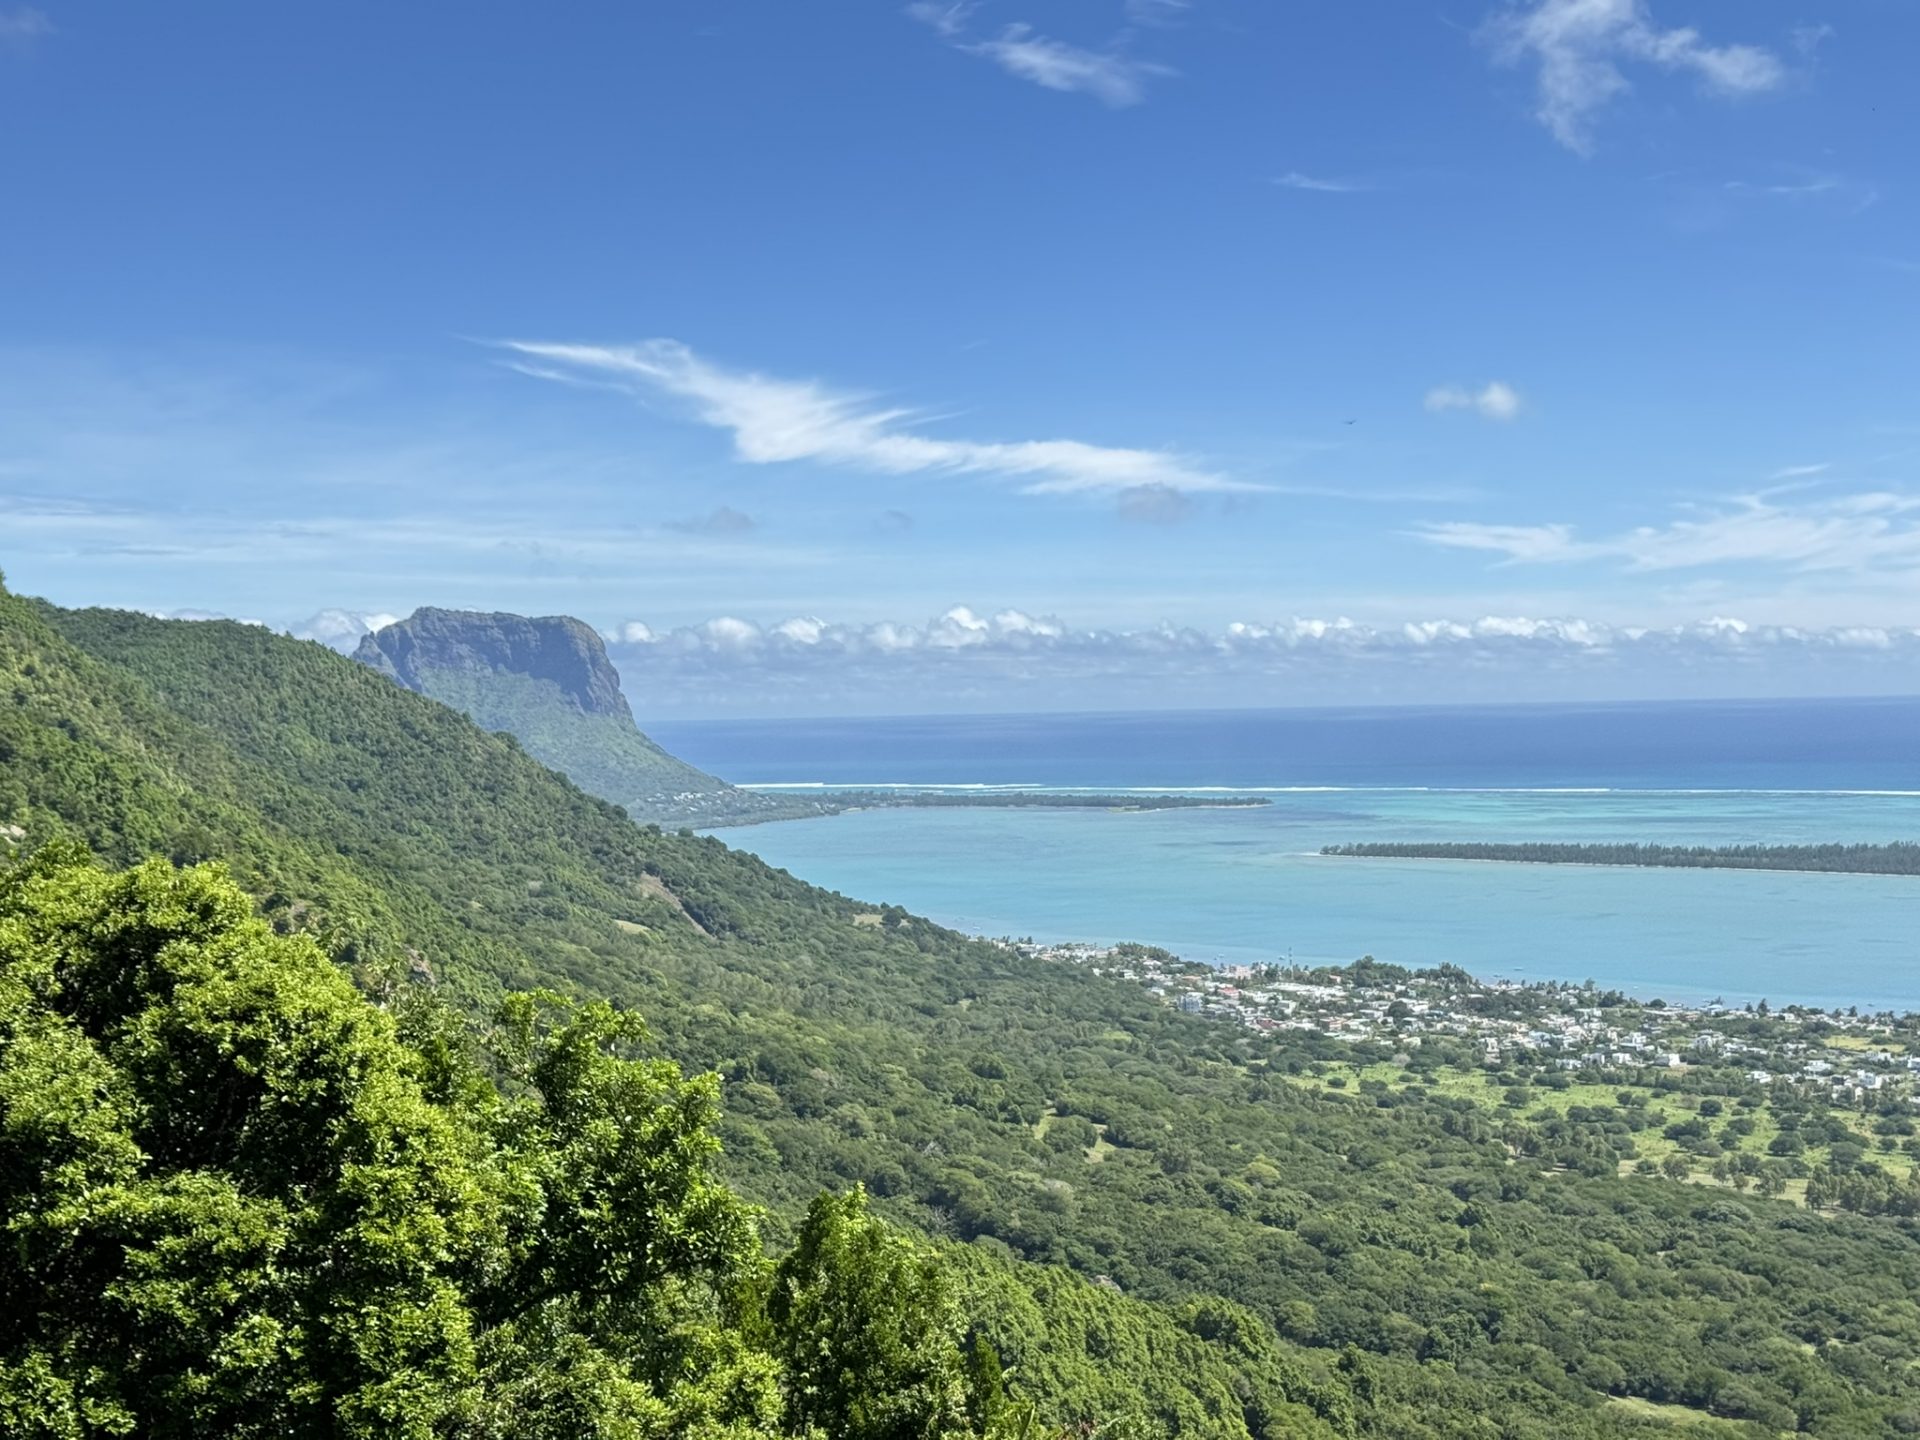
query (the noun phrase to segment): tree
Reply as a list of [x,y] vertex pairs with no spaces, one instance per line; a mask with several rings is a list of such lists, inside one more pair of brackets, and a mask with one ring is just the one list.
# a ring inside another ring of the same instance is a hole
[[[961,1348],[961,1322],[947,1279],[934,1261],[869,1216],[864,1189],[815,1198],[793,1251],[779,1264],[766,1308],[777,1348],[788,1369],[795,1418],[841,1440],[923,1440],[973,1434],[968,1412],[987,1408],[968,1392],[969,1366]],[[972,1372],[981,1375],[988,1368],[976,1360]]]
[[363,1002],[309,941],[277,938],[250,917],[250,904],[213,866],[178,873],[159,861],[114,878],[58,848],[9,874],[0,890],[6,1045],[0,1064],[0,1172],[11,1243],[0,1266],[3,1413],[29,1432],[84,1434],[127,1427],[148,1435],[303,1433],[331,1412],[345,1434],[425,1435],[470,1413],[478,1385],[474,1330],[455,1277],[486,1266],[503,1230],[502,1196],[478,1173],[473,1132],[424,1102],[386,1017]]
[[434,1436],[769,1435],[783,1433],[780,1365],[746,1329],[763,1265],[752,1213],[711,1175],[716,1082],[660,1061],[623,1058],[641,1027],[602,1003],[574,1009],[539,995],[512,1001],[496,1034],[504,1095],[487,1078],[447,1016],[396,1017],[366,1001],[308,938],[274,935],[218,866],[177,870],[162,860],[111,876],[75,848],[56,846],[0,875],[0,1290],[0,1431],[10,1435]]

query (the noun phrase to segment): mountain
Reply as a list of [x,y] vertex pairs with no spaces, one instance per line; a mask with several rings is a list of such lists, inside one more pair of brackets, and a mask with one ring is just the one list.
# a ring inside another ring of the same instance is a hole
[[[534,761],[519,744],[318,646],[236,624],[64,610],[0,593],[0,836],[28,852],[68,836],[112,862],[222,858],[274,933],[309,936],[373,997],[420,992],[476,1018],[535,986],[646,1017],[633,1051],[717,1076],[718,1174],[764,1211],[763,1243],[791,1255],[816,1194],[864,1185],[875,1214],[942,1256],[976,1343],[1043,1423],[1116,1435],[1409,1437],[1413,1440],[1781,1433],[1868,1437],[1920,1429],[1920,1254],[1910,1217],[1817,1213],[1782,1201],[1614,1171],[1623,1113],[1595,1095],[1591,1122],[1482,1110],[1438,1084],[1332,1090],[1294,1080],[1353,1047],[1307,1031],[1262,1035],[1176,1013],[1136,986],[966,939],[893,909],[820,890],[718,841],[643,826]],[[67,904],[78,947],[131,944],[155,925],[96,924]],[[9,1118],[31,1090],[0,1088],[0,1145],[27,1134]],[[1422,1061],[1383,1053],[1358,1058],[1393,1071]],[[57,955],[28,978],[79,973]],[[0,1319],[0,1373],[8,1358],[13,1308]],[[25,931],[0,916],[0,949]],[[173,1074],[143,1060],[139,1084]]]
[[555,687],[563,700],[579,713],[632,721],[632,715],[599,636],[584,622],[568,617],[529,618],[503,613],[463,612],[423,606],[411,616],[364,636],[355,658],[413,690],[428,694],[439,672],[513,673]]
[[673,824],[730,824],[821,813],[809,802],[762,795],[735,787],[672,756],[638,729],[600,636],[581,620],[560,616],[538,618],[423,607],[407,618],[365,635],[352,658],[405,687],[463,711],[485,729],[512,733],[532,756],[565,774],[590,793],[623,806],[637,819]]

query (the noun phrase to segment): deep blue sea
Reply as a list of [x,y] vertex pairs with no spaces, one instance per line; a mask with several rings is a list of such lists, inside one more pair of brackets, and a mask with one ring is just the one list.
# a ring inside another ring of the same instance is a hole
[[1333,859],[1315,853],[1326,843],[1389,839],[1604,840],[1691,843],[1920,840],[1920,699],[1859,700],[674,722],[646,727],[674,753],[741,784],[789,786],[936,786],[1259,794],[1265,809],[1176,811],[882,810],[724,831],[724,838],[810,881],[872,901],[897,903],[968,932],[1049,939],[1142,940],[1206,961],[1347,961],[1364,954],[1411,966],[1453,962],[1487,978],[1589,980],[1638,994],[1920,1010],[1920,878]]

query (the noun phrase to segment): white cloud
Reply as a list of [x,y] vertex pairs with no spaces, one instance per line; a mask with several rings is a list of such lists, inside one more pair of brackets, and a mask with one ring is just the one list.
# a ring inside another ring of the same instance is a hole
[[687,402],[697,421],[730,432],[739,459],[754,464],[808,461],[894,475],[921,473],[981,474],[1025,481],[1025,493],[1116,493],[1154,485],[1181,493],[1248,491],[1263,488],[1205,469],[1186,457],[1171,452],[1095,445],[1070,439],[1011,442],[979,442],[938,438],[907,428],[914,412],[882,406],[868,395],[834,390],[816,381],[795,381],[727,368],[703,359],[679,341],[654,339],[627,346],[514,341],[501,344],[520,358],[515,367],[539,378],[622,387],[643,395],[663,395]]
[[943,38],[955,40],[963,36],[978,0],[956,0],[952,3],[941,3],[937,0],[915,0],[905,8],[908,15],[932,28]]
[[1310,192],[1340,194],[1357,193],[1373,188],[1366,182],[1354,179],[1333,177],[1317,177],[1298,171],[1290,171],[1274,178],[1273,183],[1284,188]]
[[608,638],[657,656],[724,656],[735,662],[768,665],[823,655],[885,657],[953,652],[1106,656],[1183,653],[1225,659],[1311,652],[1394,653],[1448,646],[1531,647],[1583,652],[1638,645],[1765,643],[1771,645],[1908,647],[1920,655],[1920,627],[1849,626],[1820,629],[1754,624],[1726,615],[1662,627],[1622,627],[1585,618],[1491,615],[1462,619],[1413,619],[1394,624],[1367,624],[1344,617],[1301,617],[1263,622],[1235,621],[1216,631],[1164,625],[1133,629],[1074,629],[1058,619],[1005,608],[988,616],[958,604],[921,625],[904,622],[841,624],[803,616],[764,627],[731,616],[664,631],[633,620],[607,631]]
[[620,668],[657,707],[679,707],[683,713],[835,713],[1019,706],[1037,701],[1050,706],[1291,703],[1615,694],[1624,692],[1749,694],[1776,685],[1790,691],[1828,686],[1879,694],[1920,677],[1920,628],[1865,624],[1820,629],[1752,623],[1724,614],[1661,627],[1621,626],[1576,616],[1500,614],[1368,624],[1342,616],[1235,622],[1216,630],[1168,625],[1088,630],[1009,608],[992,613],[956,605],[926,622],[835,623],[810,615],[762,627],[732,618],[663,630],[628,621],[645,641],[615,646]]
[[1426,410],[1437,413],[1455,410],[1470,410],[1488,419],[1505,422],[1515,419],[1523,406],[1517,390],[1504,382],[1496,380],[1489,382],[1477,391],[1458,385],[1444,385],[1429,390],[1424,401]]
[[1722,189],[1729,195],[1761,201],[1776,201],[1800,205],[1820,204],[1839,207],[1851,216],[1873,207],[1880,198],[1878,187],[1870,182],[1833,172],[1798,171],[1790,178],[1762,181],[1736,179],[1723,182]]
[[774,627],[774,634],[783,639],[799,644],[817,644],[825,632],[825,623],[813,617],[795,617]]
[[[968,38],[967,27],[974,7],[970,4],[945,4],[923,0],[907,7],[908,14],[933,28],[948,44],[965,53],[989,60],[1008,73],[1053,91],[1089,94],[1115,109],[1141,102],[1148,79],[1176,73],[1164,66],[1133,59],[1120,50],[1124,32],[1105,50],[1093,50],[1044,36],[1025,23],[1008,24],[996,37],[977,40]],[[1145,7],[1154,12],[1156,23],[1181,7],[1162,2]]]
[[1644,0],[1540,0],[1531,4],[1517,4],[1489,19],[1484,31],[1502,63],[1537,66],[1538,117],[1564,146],[1582,154],[1591,150],[1596,115],[1612,100],[1632,87],[1621,66],[1629,62],[1696,75],[1710,93],[1731,98],[1772,90],[1785,80],[1785,68],[1771,52],[1748,44],[1712,45],[1693,28],[1662,29],[1654,22]]
[[351,651],[357,646],[361,637],[396,623],[399,617],[383,612],[360,612],[333,608],[323,610],[292,628],[290,633],[297,638],[314,640],[336,650]]
[[1885,492],[1868,492],[1785,504],[1770,496],[1741,496],[1664,524],[1596,538],[1583,538],[1566,524],[1524,525],[1446,522],[1427,525],[1415,533],[1435,545],[1495,553],[1509,563],[1534,564],[1616,560],[1635,571],[1652,572],[1733,564],[1762,564],[1803,572],[1920,570],[1920,498]]
[[1146,79],[1172,73],[1167,67],[1135,60],[1117,53],[1088,50],[1038,34],[1026,25],[1008,25],[999,37],[967,48],[994,61],[1009,73],[1051,90],[1089,94],[1115,109],[1136,104],[1143,99]]
[[1725,181],[1725,188],[1731,192],[1791,199],[1797,199],[1829,194],[1841,188],[1843,182],[1838,176],[1825,175],[1802,181],[1759,183],[1737,180]]
[[1049,638],[1059,637],[1066,632],[1059,621],[1049,618],[1037,618],[1011,608],[995,613],[992,623],[996,630],[1005,635],[1023,634]]
[[703,642],[721,651],[743,651],[756,647],[764,639],[758,628],[750,622],[729,616],[722,616],[707,622],[695,632]]
[[1518,525],[1471,522],[1435,522],[1414,532],[1421,538],[1440,546],[1500,553],[1512,562],[1529,563],[1591,558],[1590,549],[1575,542],[1570,526],[1559,524]]

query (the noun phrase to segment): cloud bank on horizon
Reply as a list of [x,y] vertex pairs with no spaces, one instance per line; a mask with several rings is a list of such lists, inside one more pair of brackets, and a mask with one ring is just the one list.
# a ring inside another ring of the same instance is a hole
[[1725,615],[1663,628],[1608,625],[1579,619],[1500,616],[1369,625],[1338,617],[1231,623],[1218,630],[1169,625],[1127,630],[1082,629],[1013,609],[985,614],[958,605],[925,623],[838,624],[803,616],[763,627],[732,616],[658,632],[639,620],[610,627],[605,636],[637,709],[658,717],[716,718],[724,715],[1280,706],[1594,700],[1637,690],[1670,698],[1719,698],[1802,691],[1874,695],[1913,690],[1920,682],[1920,627],[1849,626],[1820,629],[1755,625]]
[[[1168,624],[1129,629],[1085,628],[1010,608],[984,613],[959,604],[924,622],[841,623],[804,615],[765,625],[730,615],[668,628],[632,618],[601,630],[636,709],[656,717],[994,710],[1457,702],[1499,698],[1515,701],[1607,698],[1623,680],[1658,686],[1668,696],[1737,696],[1815,680],[1833,693],[1883,694],[1920,684],[1920,627],[1839,626],[1816,629],[1751,623],[1724,615],[1666,627],[1625,626],[1567,617],[1484,616],[1371,625],[1342,617],[1231,623],[1217,630]],[[347,650],[396,617],[329,610],[292,629],[294,634]]]

